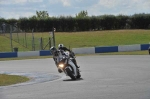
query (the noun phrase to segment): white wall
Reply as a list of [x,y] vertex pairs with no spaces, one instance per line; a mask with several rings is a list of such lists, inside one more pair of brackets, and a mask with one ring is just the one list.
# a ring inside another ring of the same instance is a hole
[[95,47],[86,47],[84,48],[73,48],[72,51],[76,54],[94,54],[95,52]]
[[26,52],[18,52],[18,57],[22,57],[31,56],[40,56],[39,51],[28,51]]
[[118,46],[118,50],[119,52],[128,51],[136,51],[141,50],[141,45],[140,44],[137,44],[133,45],[120,45]]

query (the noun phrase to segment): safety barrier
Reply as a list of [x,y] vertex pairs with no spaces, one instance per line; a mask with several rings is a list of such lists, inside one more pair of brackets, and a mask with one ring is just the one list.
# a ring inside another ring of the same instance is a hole
[[47,56],[51,55],[50,51],[48,50],[44,50],[40,51],[34,51],[20,52],[4,52],[0,53],[0,58],[7,58],[18,57],[22,57],[35,56]]
[[[135,44],[133,45],[127,45],[111,46],[107,46],[97,47],[93,47],[77,48],[73,48],[72,51],[76,54],[87,54],[102,53],[113,52],[117,52],[132,51],[137,51],[144,50],[148,50],[148,49],[150,45],[150,44]],[[0,54],[0,58],[6,58],[19,57],[34,56],[47,56],[51,55],[50,51],[48,50],[43,50],[41,51],[35,51],[19,52],[1,52]]]
[[135,51],[148,50],[148,49],[150,45],[150,44],[136,44],[132,45],[125,45],[113,46],[109,46],[95,47],[89,47],[85,48],[87,47],[83,48],[74,48],[72,49],[75,54],[86,54],[89,53],[87,54],[100,53],[115,52],[123,52],[127,51],[125,52],[130,51]]

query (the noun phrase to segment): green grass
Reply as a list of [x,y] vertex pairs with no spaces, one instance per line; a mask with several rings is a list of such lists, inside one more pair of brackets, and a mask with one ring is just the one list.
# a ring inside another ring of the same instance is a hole
[[12,75],[0,74],[0,86],[5,86],[19,83],[25,82],[29,80],[29,78],[22,76]]
[[56,44],[58,44],[62,42],[64,45],[69,46],[72,48],[79,47],[87,47],[104,46],[115,46],[122,45],[139,44],[146,44],[150,42],[150,30],[115,30],[113,31],[96,31],[75,33],[56,33]]
[[[150,41],[150,30],[112,30],[108,31],[109,30],[105,31],[97,31],[79,32],[55,32],[56,45],[60,44],[58,43],[62,43],[67,47],[73,48],[86,47],[105,46],[114,46],[123,45],[140,44],[148,44]],[[9,39],[2,36],[0,36],[0,52],[9,52],[11,51],[10,46],[10,41]],[[48,41],[49,33],[47,32],[43,33],[34,33],[35,41],[36,39],[35,43],[39,44],[39,38],[44,38],[44,42],[46,42]],[[32,49],[28,49],[21,45],[15,42],[13,42],[13,46],[16,47],[16,45],[19,49],[19,51],[28,51]],[[30,44],[30,48],[31,48],[31,37],[32,33],[27,33],[27,41],[29,46]],[[24,42],[22,41],[21,40],[21,36],[25,36],[23,35],[19,35],[20,39],[20,42]],[[44,47],[46,44],[47,43],[44,43]],[[17,34],[12,34],[15,35]],[[14,35],[13,37],[15,37]]]
[[[10,39],[4,36],[1,36],[0,34],[0,52],[11,52],[12,51],[11,46],[11,42]],[[22,51],[28,51],[30,50],[26,48],[18,43],[14,41],[12,43],[13,43],[13,47],[19,47],[19,50]]]

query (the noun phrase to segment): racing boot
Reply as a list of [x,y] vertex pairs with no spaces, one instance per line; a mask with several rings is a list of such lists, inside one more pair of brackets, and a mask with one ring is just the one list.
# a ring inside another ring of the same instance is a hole
[[61,73],[62,73],[62,70],[58,68],[58,72]]
[[75,61],[75,66],[78,68],[80,68],[80,65],[79,67]]
[[73,62],[77,68],[80,68],[80,66],[78,66],[76,61],[77,60],[73,59]]
[[80,68],[80,66],[76,65],[77,68]]

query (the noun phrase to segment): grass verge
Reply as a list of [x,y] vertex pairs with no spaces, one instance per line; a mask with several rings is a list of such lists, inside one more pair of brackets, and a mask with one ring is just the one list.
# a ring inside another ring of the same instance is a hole
[[14,75],[0,74],[0,86],[5,86],[19,83],[25,82],[29,80],[29,78],[22,76]]

